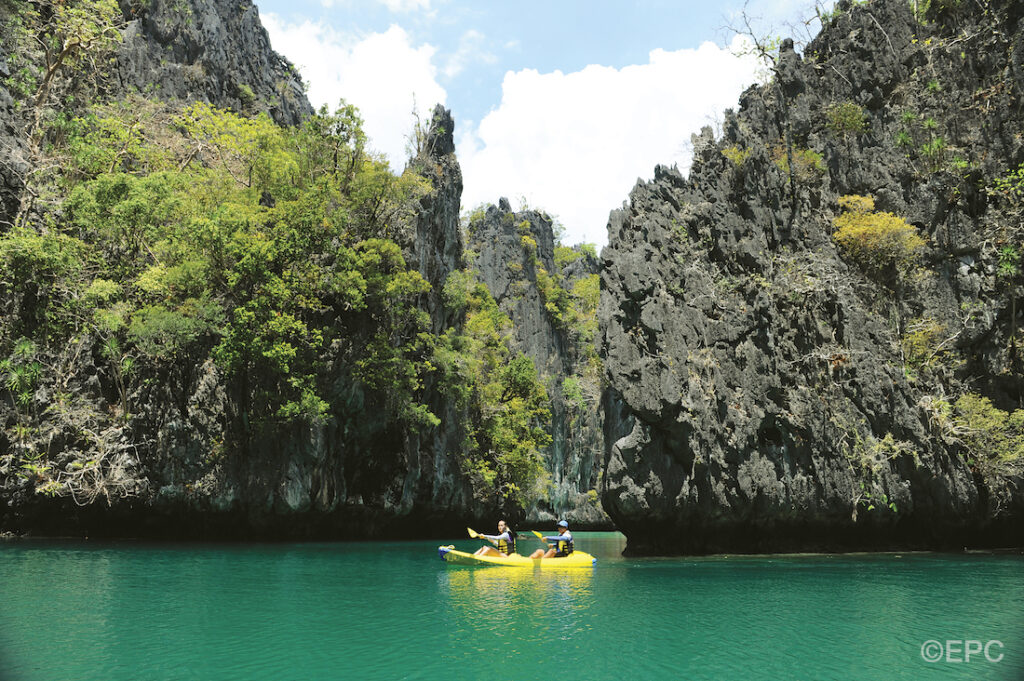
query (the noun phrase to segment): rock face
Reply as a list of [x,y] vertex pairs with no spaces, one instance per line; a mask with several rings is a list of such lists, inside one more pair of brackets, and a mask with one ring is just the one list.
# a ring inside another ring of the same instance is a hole
[[[1017,408],[1024,393],[1011,313],[1016,283],[999,280],[997,245],[1020,245],[1019,215],[983,190],[1023,161],[1021,56],[1023,41],[1019,3],[994,2],[988,15],[965,3],[919,25],[904,2],[880,0],[866,5],[838,4],[838,15],[800,56],[784,44],[773,83],[744,92],[739,112],[727,114],[722,139],[716,141],[708,129],[695,139],[691,176],[663,167],[633,190],[628,206],[612,214],[603,260],[600,317],[609,387],[605,399],[607,456],[602,499],[605,510],[629,538],[629,551],[662,553],[1011,545],[1019,542],[1024,521],[1024,490],[1020,469],[993,476],[973,465],[945,416],[942,398],[974,390],[1004,409]],[[873,195],[878,209],[906,217],[928,241],[920,267],[899,278],[870,278],[838,248],[832,237],[839,195]],[[921,328],[939,329],[920,364],[912,364],[910,343]],[[836,124],[831,115],[843,103],[866,116],[863,131]]]
[[[597,374],[588,372],[589,349],[594,353],[593,339],[580,338],[579,320],[571,321],[571,309],[560,310],[557,303],[544,297],[572,290],[581,279],[598,274],[598,260],[579,247],[562,249],[563,258],[556,261],[552,218],[533,210],[513,212],[507,199],[502,198],[497,205],[487,206],[484,213],[471,221],[468,242],[473,266],[501,309],[513,321],[513,349],[532,358],[551,399],[551,444],[545,452],[546,469],[551,478],[550,499],[527,511],[526,520],[535,523],[566,517],[577,526],[608,527],[609,521],[596,499],[603,448],[602,417]],[[573,388],[566,390],[566,379]]]
[[[34,492],[30,481],[10,467],[0,469],[0,526],[7,530],[59,535],[236,538],[333,538],[446,535],[463,528],[478,509],[452,455],[463,442],[462,421],[432,383],[424,386],[424,400],[443,422],[425,435],[395,428],[351,379],[351,368],[338,361],[331,371],[331,394],[340,396],[338,412],[325,424],[285,427],[246,442],[245,456],[223,455],[223,441],[232,436],[232,390],[211,360],[200,366],[172,365],[160,375],[138,381],[129,399],[140,407],[130,420],[106,421],[96,417],[106,411],[100,376],[104,370],[86,353],[73,353],[78,363],[62,387],[75,398],[60,419],[40,419],[28,447],[45,450],[52,465],[66,467],[75,454],[65,443],[79,441],[77,425],[95,432],[96,456],[103,458],[106,479],[101,493],[93,498],[50,497]],[[411,223],[402,226],[397,235],[406,257],[433,286],[420,303],[437,331],[455,324],[439,297],[449,272],[464,267],[458,210],[463,180],[453,149],[451,113],[437,107],[424,152],[411,161],[431,184]],[[10,420],[9,404],[1,404],[0,421]]]
[[[144,4],[133,0],[119,0],[126,23],[114,70],[101,84],[106,96],[115,100],[131,92],[172,102],[202,101],[244,113],[267,112],[279,125],[298,125],[312,111],[301,80],[293,65],[273,51],[253,0],[147,0]],[[11,49],[8,31],[0,29],[0,229],[13,222],[33,156],[26,141],[30,107],[17,108],[5,82],[12,74],[6,50]],[[8,21],[8,8],[0,6],[0,20]]]
[[[352,379],[351,367],[338,360],[329,371],[336,408],[331,419],[321,425],[293,425],[247,441],[244,456],[223,454],[223,442],[235,436],[234,391],[210,360],[200,366],[172,365],[160,375],[137,381],[129,400],[139,411],[129,420],[95,422],[107,398],[100,387],[105,369],[85,353],[74,353],[80,362],[63,387],[76,398],[61,419],[40,419],[29,446],[48,449],[47,460],[64,470],[76,453],[64,443],[76,441],[77,420],[96,434],[97,455],[103,457],[108,478],[97,498],[48,497],[35,491],[30,481],[2,469],[0,528],[37,533],[164,537],[334,538],[447,535],[461,530],[472,517],[493,522],[492,508],[474,497],[457,455],[466,440],[465,420],[456,403],[428,377],[421,399],[440,420],[440,426],[422,431],[394,428]],[[409,163],[432,185],[410,220],[395,231],[405,258],[432,286],[419,302],[435,334],[460,327],[463,315],[443,304],[445,280],[475,257],[479,275],[514,322],[514,348],[533,357],[552,397],[552,444],[545,453],[551,484],[549,500],[527,512],[531,522],[567,517],[579,526],[608,526],[596,497],[603,446],[593,330],[596,310],[590,309],[590,336],[584,345],[578,333],[555,320],[542,295],[538,278],[555,272],[559,286],[574,290],[578,281],[596,282],[597,257],[579,250],[562,249],[562,262],[556,261],[551,219],[539,212],[511,213],[506,200],[488,210],[466,248],[460,226],[461,171],[454,154],[451,113],[437,106],[420,154]],[[563,386],[570,376],[577,380],[576,392],[568,395]],[[525,235],[535,244],[531,250],[522,246]]]
[[14,99],[3,83],[10,74],[6,56],[0,44],[0,230],[8,228],[16,213],[18,208],[23,178],[27,170],[25,145],[21,132],[21,124],[16,112]]
[[[449,274],[464,268],[464,245],[460,225],[460,205],[463,186],[461,170],[456,158],[453,133],[455,124],[450,111],[438,104],[432,112],[429,128],[417,157],[411,160],[411,167],[431,182],[434,190],[421,201],[414,226],[405,244],[406,258],[432,286],[421,304],[430,316],[432,333],[460,326],[462,319],[443,303],[442,291]],[[424,387],[426,403],[442,422],[426,436],[410,434],[405,443],[404,478],[402,482],[403,498],[410,515],[425,526],[438,517],[454,523],[465,518],[462,514],[473,507],[472,495],[449,454],[459,450],[465,435],[454,403],[443,394],[435,379],[428,379]]]
[[[0,231],[8,229],[17,213],[25,175],[28,170],[26,142],[24,138],[22,118],[17,109],[13,93],[8,90],[7,81],[13,74],[6,36],[6,31],[0,29]],[[0,7],[0,19],[6,19],[5,12]]]
[[124,93],[132,90],[166,100],[203,101],[241,112],[266,111],[280,125],[295,125],[312,112],[300,78],[293,65],[273,51],[253,0],[148,0],[140,10],[134,0],[119,0],[127,23],[117,62],[118,87]]
[[[660,166],[609,219],[610,241],[601,256],[556,245],[551,218],[534,210],[512,211],[506,199],[475,213],[464,236],[459,223],[462,176],[454,151],[452,115],[438,106],[412,167],[431,184],[412,215],[387,226],[406,258],[431,286],[417,301],[435,336],[464,324],[441,296],[449,274],[471,267],[513,323],[513,349],[532,357],[551,397],[552,443],[545,453],[550,497],[527,511],[531,523],[567,516],[577,527],[613,524],[626,533],[632,553],[965,547],[1019,544],[1024,516],[1024,476],[1020,460],[993,461],[977,449],[979,426],[965,422],[957,397],[976,392],[1007,413],[1024,405],[1017,302],[1024,290],[1024,184],[999,184],[1024,163],[1024,30],[1020,2],[936,3],[922,25],[901,0],[840,4],[822,34],[798,54],[784,42],[770,84],[750,88],[726,120],[720,140],[707,129],[696,137],[690,177]],[[282,427],[226,456],[224,443],[240,420],[235,395],[211,361],[161,366],[132,384],[130,418],[113,418],[112,371],[87,337],[45,352],[53,371],[30,396],[32,426],[0,431],[0,529],[51,534],[211,537],[318,538],[447,535],[494,508],[482,506],[458,465],[466,421],[432,377],[425,378],[420,399],[442,423],[421,432],[395,429],[344,362],[355,336],[337,339],[322,359],[335,413],[325,424]],[[111,96],[135,90],[173,100],[200,100],[296,125],[311,110],[292,68],[271,50],[251,0],[150,0],[137,16],[127,0],[121,6],[129,20]],[[921,253],[895,260],[856,258],[833,238],[842,196],[871,196],[876,210],[904,218],[927,241]],[[0,80],[0,231],[16,209],[27,170],[20,113]],[[103,465],[103,484],[81,485],[92,497],[46,496],[43,475],[23,461],[40,461],[83,476]],[[34,308],[31,291],[16,301],[0,296],[0,319],[11,320]],[[0,424],[20,423],[14,398],[0,402]]]
[[460,204],[463,185],[461,171],[455,155],[453,134],[454,124],[450,111],[438,104],[433,111],[429,128],[418,157],[412,160],[412,166],[433,184],[435,192],[427,196],[422,203],[416,219],[414,233],[410,234],[406,245],[408,254],[407,261],[415,266],[431,286],[431,294],[425,303],[431,318],[431,331],[437,333],[458,324],[459,315],[444,306],[439,294],[449,274],[464,267],[464,244],[460,229]]

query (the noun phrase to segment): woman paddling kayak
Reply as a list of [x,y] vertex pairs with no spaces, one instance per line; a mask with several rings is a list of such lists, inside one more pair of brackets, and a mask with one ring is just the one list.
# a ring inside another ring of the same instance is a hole
[[516,533],[508,527],[506,521],[502,519],[498,521],[497,525],[498,535],[477,534],[477,538],[488,540],[494,543],[495,547],[484,545],[473,554],[481,557],[487,555],[502,556],[510,556],[516,552]]

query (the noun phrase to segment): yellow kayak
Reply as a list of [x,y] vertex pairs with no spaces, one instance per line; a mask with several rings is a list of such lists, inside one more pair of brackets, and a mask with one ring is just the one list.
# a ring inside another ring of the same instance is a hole
[[551,568],[555,567],[566,568],[586,568],[596,565],[596,558],[589,554],[581,551],[575,551],[567,557],[540,558],[534,559],[514,553],[510,556],[497,556],[489,555],[479,556],[461,551],[455,550],[453,545],[438,546],[438,552],[441,559],[450,564],[482,566],[488,565],[532,568],[536,567]]

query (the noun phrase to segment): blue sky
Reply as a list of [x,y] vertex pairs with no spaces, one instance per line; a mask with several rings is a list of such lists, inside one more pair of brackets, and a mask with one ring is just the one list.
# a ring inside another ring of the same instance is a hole
[[[523,203],[550,211],[566,226],[567,241],[604,243],[608,211],[622,203],[637,178],[651,177],[655,163],[689,165],[689,135],[714,122],[756,78],[757,65],[752,58],[737,58],[734,37],[723,28],[743,5],[738,1],[706,2],[556,0],[521,2],[441,0],[256,0],[275,49],[296,63],[307,82],[314,106],[343,97],[361,108],[373,145],[398,167],[404,164],[404,140],[413,126],[413,98],[422,113],[439,101],[452,110],[456,123],[456,144],[465,179],[464,209],[508,195],[514,206]],[[797,1],[750,0],[748,11],[781,33],[786,22],[809,11]]]

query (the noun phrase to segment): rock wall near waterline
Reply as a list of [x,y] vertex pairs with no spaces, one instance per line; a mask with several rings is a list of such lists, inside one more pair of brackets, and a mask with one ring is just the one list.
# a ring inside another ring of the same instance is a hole
[[[901,0],[854,4],[840,2],[820,35],[798,52],[783,42],[770,82],[747,90],[717,136],[709,129],[694,137],[694,164],[688,175],[660,166],[609,219],[609,243],[600,256],[556,244],[552,219],[541,211],[488,205],[460,224],[462,182],[449,111],[435,108],[410,165],[427,183],[413,211],[388,227],[405,260],[430,286],[416,301],[434,338],[463,331],[464,317],[442,295],[452,273],[474,272],[510,319],[509,348],[532,358],[551,400],[550,444],[542,450],[547,486],[519,519],[540,522],[567,516],[574,524],[622,528],[634,553],[993,547],[1020,544],[1024,498],[1020,453],[1024,416],[1017,299],[1024,290],[1022,197],[1024,56],[1019,2],[936,3],[920,18]],[[416,397],[440,422],[430,428],[396,428],[377,398],[356,381],[343,336],[320,359],[334,410],[324,421],[282,425],[267,436],[238,440],[247,416],[236,391],[206,351],[172,364],[139,365],[128,395],[119,396],[99,338],[82,332],[66,347],[38,336],[39,361],[50,368],[24,400],[5,389],[0,404],[0,529],[19,533],[159,537],[324,538],[438,535],[492,520],[500,508],[475,496],[465,468],[466,414],[435,374],[424,376]],[[272,51],[252,2],[151,0],[147,5],[124,1],[125,37],[101,90],[114,99],[139,93],[175,107],[196,99],[247,114],[266,112],[280,125],[298,125],[312,110],[291,67]],[[33,168],[24,97],[8,87],[12,54],[0,39],[0,235],[7,234]],[[0,341],[7,357],[49,293],[44,288],[0,297]],[[858,232],[871,258],[836,240],[837,218],[857,212],[871,225],[902,223],[922,241],[871,242],[871,230]],[[61,227],[64,210],[41,199],[28,222]],[[51,484],[90,472],[101,475],[85,497]]]
[[527,512],[527,520],[537,523],[564,517],[578,526],[605,527],[610,523],[597,498],[604,449],[600,389],[601,368],[595,341],[596,321],[584,298],[589,283],[596,294],[599,263],[590,248],[581,245],[571,248],[555,243],[552,218],[539,210],[513,211],[507,199],[502,198],[496,206],[490,204],[475,211],[468,224],[468,245],[473,268],[512,323],[513,348],[532,358],[550,397],[552,442],[543,452],[545,472],[550,476],[547,494]]
[[[1020,544],[1024,500],[1019,453],[979,451],[985,428],[972,410],[985,399],[1000,409],[1005,431],[1024,398],[1015,303],[1020,284],[1021,213],[1015,196],[991,188],[1024,161],[1020,3],[935,3],[926,19],[915,20],[908,2],[881,0],[869,3],[840,3],[822,33],[798,52],[783,42],[771,82],[747,89],[716,139],[709,128],[694,137],[694,161],[688,176],[663,166],[631,192],[628,205],[612,214],[602,261],[601,327],[608,384],[603,505],[636,552],[661,553],[998,546]],[[875,243],[874,261],[855,258],[834,239],[840,196],[873,196],[876,212],[903,217],[926,242],[911,264],[884,264],[885,248]]]

